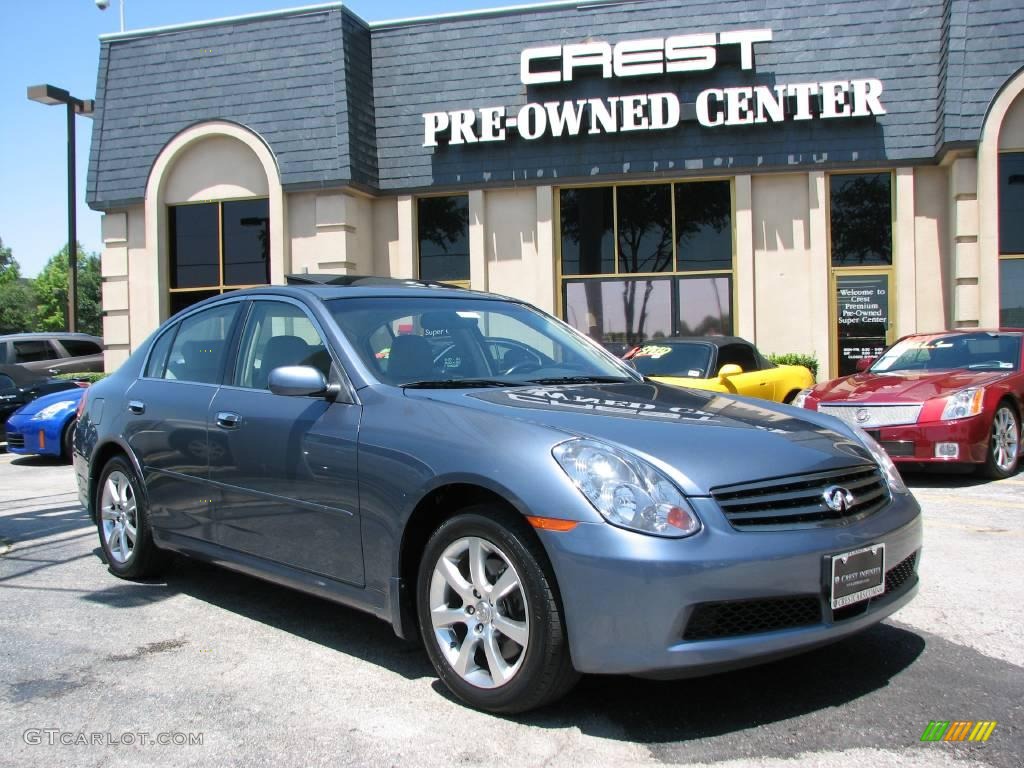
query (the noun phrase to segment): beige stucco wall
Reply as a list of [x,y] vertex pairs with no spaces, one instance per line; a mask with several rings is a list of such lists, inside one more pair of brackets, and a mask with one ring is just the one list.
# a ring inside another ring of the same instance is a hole
[[952,292],[951,285],[951,261],[949,209],[949,168],[944,166],[934,167],[921,167],[914,169],[914,259],[916,302],[916,331],[923,332],[943,330],[950,325]]
[[149,266],[145,242],[145,222],[143,205],[122,210],[108,212],[101,218],[101,235],[103,242],[101,262],[103,321],[104,354],[105,370],[111,372],[127,359],[130,351],[158,325],[157,313],[139,295],[157,275]]
[[286,195],[289,220],[288,226],[291,260],[284,273],[372,274],[375,266],[373,249],[374,227],[372,202],[367,197],[340,191],[311,193],[295,193]]
[[247,146],[233,138],[222,136],[210,136],[193,143],[169,170],[164,189],[164,203],[169,204],[251,197],[266,197],[269,193],[268,180],[255,153]]
[[828,349],[818,349],[814,329],[822,323],[827,323],[827,318],[817,316],[814,310],[811,275],[813,256],[809,227],[809,187],[807,174],[767,174],[752,177],[752,219],[754,276],[755,336],[761,350],[766,353],[798,352],[816,355],[822,361],[827,354]]
[[532,302],[535,300],[535,286],[538,279],[535,263],[537,254],[536,243],[537,216],[536,211],[536,197],[533,188],[489,191],[485,194],[485,207],[484,266],[487,272],[486,283],[488,290]]

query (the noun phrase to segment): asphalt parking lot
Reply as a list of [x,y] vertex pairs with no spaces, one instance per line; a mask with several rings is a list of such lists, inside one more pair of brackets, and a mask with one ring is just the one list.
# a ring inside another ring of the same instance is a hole
[[[741,672],[673,683],[589,676],[559,705],[526,716],[502,718],[470,711],[448,697],[421,650],[396,639],[388,626],[371,617],[207,565],[178,560],[160,581],[133,584],[113,578],[101,561],[95,532],[77,501],[70,467],[2,453],[0,464],[0,765],[197,765],[554,766],[711,764],[729,766],[1022,766],[1024,738],[1024,474],[995,484],[939,474],[907,477],[925,510],[925,542],[919,598],[872,631],[810,654]],[[998,720],[987,743],[921,743],[920,736],[930,720]]]

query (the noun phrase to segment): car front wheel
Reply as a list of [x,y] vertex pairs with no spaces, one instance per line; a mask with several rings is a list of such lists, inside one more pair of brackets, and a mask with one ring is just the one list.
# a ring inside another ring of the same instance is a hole
[[115,457],[108,462],[102,472],[96,494],[97,524],[102,549],[110,570],[117,576],[127,579],[139,579],[154,575],[164,566],[166,556],[153,542],[145,500],[139,493],[141,484],[129,462],[124,457]]
[[1019,457],[1021,432],[1020,423],[1014,411],[1010,406],[1003,404],[998,407],[994,417],[990,435],[987,462],[982,466],[983,474],[994,479],[1002,479],[1012,476],[1017,468]]
[[455,695],[473,707],[497,713],[516,713],[539,707],[565,694],[578,679],[571,663],[559,599],[544,552],[520,516],[495,507],[473,507],[443,523],[428,542],[420,566],[417,587],[417,609],[423,640],[439,677]]

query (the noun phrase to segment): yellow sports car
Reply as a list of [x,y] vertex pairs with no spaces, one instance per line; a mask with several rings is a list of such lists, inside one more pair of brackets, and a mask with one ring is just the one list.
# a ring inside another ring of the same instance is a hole
[[815,379],[810,370],[802,366],[776,365],[766,360],[750,342],[738,337],[715,336],[711,337],[658,339],[649,341],[628,351],[624,356],[640,372],[658,381],[672,385],[750,396],[787,403],[802,389],[813,386]]

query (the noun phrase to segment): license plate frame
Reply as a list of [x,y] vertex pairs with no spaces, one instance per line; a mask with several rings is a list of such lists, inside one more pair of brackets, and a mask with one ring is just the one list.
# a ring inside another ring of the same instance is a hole
[[885,544],[881,542],[832,556],[830,563],[830,586],[829,593],[831,608],[834,610],[852,605],[885,594]]

